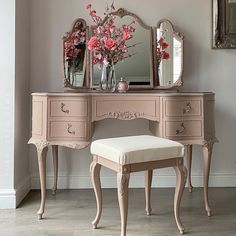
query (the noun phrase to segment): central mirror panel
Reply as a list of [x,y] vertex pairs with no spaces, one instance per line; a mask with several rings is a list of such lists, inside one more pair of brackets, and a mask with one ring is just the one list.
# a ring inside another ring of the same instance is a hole
[[[115,24],[118,28],[125,24],[128,25],[132,22],[135,21],[133,25],[135,29],[135,32],[133,32],[133,38],[129,40],[128,45],[130,47],[127,54],[125,59],[115,64],[115,72],[117,83],[122,77],[129,82],[130,88],[153,88],[153,76],[152,43],[152,28],[144,24],[142,20],[134,14],[127,11],[123,9],[119,9],[112,14],[117,16],[115,20]],[[94,64],[96,65],[92,65],[92,72],[93,76],[92,83],[92,87],[96,88],[99,84],[102,72],[98,65]]]

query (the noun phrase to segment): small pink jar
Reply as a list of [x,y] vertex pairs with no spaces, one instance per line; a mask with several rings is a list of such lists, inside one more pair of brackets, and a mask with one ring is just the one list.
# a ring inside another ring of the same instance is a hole
[[117,84],[117,91],[120,92],[126,92],[129,88],[129,82],[125,80],[121,77],[119,82]]

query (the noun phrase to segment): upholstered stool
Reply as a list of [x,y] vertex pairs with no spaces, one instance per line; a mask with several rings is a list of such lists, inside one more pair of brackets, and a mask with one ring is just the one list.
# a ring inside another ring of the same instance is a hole
[[118,197],[121,219],[121,236],[125,236],[126,234],[127,217],[128,209],[128,188],[130,173],[140,171],[145,171],[146,181],[145,180],[146,204],[146,210],[149,215],[151,211],[150,197],[152,176],[152,169],[168,167],[174,167],[175,171],[176,171],[177,183],[174,200],[174,212],[176,223],[181,234],[185,232],[179,216],[180,203],[186,180],[186,169],[183,164],[184,146],[177,142],[169,140],[148,135],[141,135],[139,136],[135,136],[103,139],[92,142],[91,147],[91,152],[93,155],[93,161],[91,165],[91,171],[92,181],[96,197],[97,205],[97,213],[95,219],[92,223],[94,228],[96,228],[101,216],[102,208],[102,196],[100,178],[100,170],[102,165],[117,172]]

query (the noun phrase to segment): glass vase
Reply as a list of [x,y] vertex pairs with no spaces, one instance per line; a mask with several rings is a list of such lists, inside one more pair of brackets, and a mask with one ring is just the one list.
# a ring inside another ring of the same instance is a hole
[[115,67],[113,62],[111,63],[103,63],[102,66],[102,72],[100,81],[100,85],[99,87],[101,91],[108,92],[114,92],[116,89],[116,84]]

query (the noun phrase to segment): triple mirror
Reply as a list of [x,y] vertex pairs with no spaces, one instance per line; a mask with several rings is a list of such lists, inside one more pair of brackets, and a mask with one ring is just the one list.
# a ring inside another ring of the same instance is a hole
[[[132,37],[128,42],[130,46],[129,51],[125,59],[115,64],[115,72],[117,82],[122,77],[129,82],[130,89],[168,89],[174,87],[182,86],[183,64],[183,36],[174,30],[173,26],[169,20],[162,20],[158,22],[156,27],[152,27],[145,24],[138,16],[133,13],[129,12],[121,8],[112,13],[115,17],[115,24],[118,28],[123,25],[127,25],[131,22],[135,22],[135,30]],[[86,22],[82,19],[77,19],[74,23],[71,31],[63,38],[64,66],[64,86],[74,89],[88,88],[95,89],[98,87],[101,75],[101,67],[92,63],[93,54],[86,47],[88,39],[92,36],[92,26],[89,31]]]

